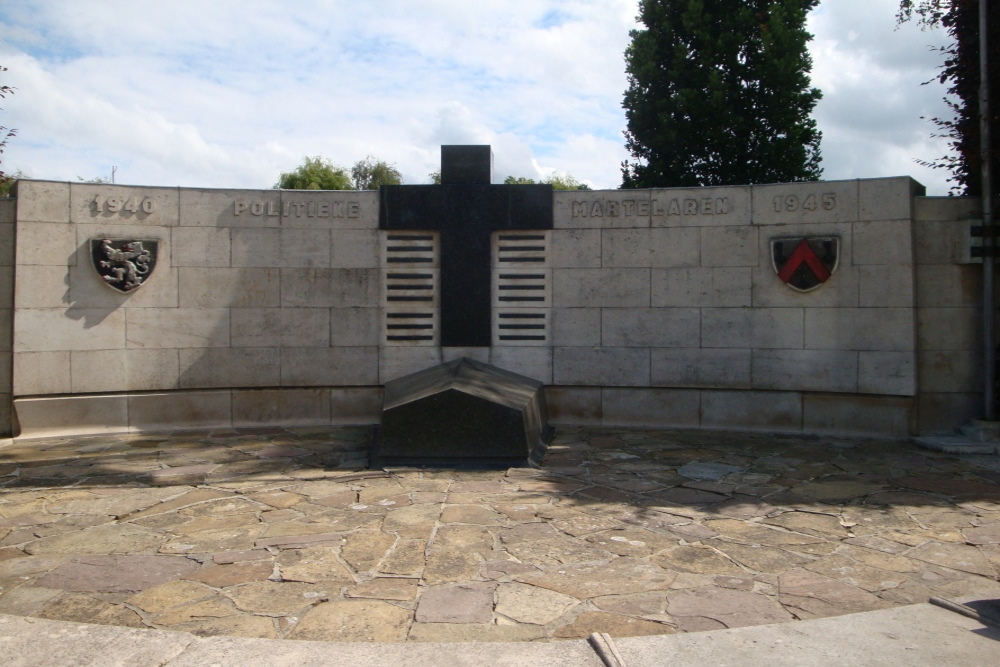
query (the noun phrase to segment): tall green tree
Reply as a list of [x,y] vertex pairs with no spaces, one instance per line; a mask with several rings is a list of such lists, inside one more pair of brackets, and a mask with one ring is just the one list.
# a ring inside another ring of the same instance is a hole
[[376,159],[370,155],[363,160],[357,162],[351,169],[351,176],[354,188],[358,190],[376,190],[382,185],[397,185],[402,184],[402,175],[394,166],[384,161]]
[[[556,173],[540,183],[551,185],[554,190],[591,190],[590,186],[577,180],[576,178],[569,174],[560,174]],[[526,177],[515,177],[511,175],[505,178],[504,184],[511,185],[527,185],[536,184],[539,182]]]
[[638,20],[646,27],[631,31],[631,43],[625,53],[628,86],[623,101],[627,119],[626,146],[635,161],[622,163],[623,187],[693,186],[817,180],[820,175],[820,133],[810,115],[822,93],[810,85],[811,60],[806,47],[812,36],[805,29],[806,15],[820,0],[640,0]]
[[327,190],[350,190],[354,188],[351,179],[346,169],[337,166],[319,156],[312,158],[307,156],[302,164],[290,172],[282,172],[277,183],[273,187],[277,189]]
[[[981,78],[979,58],[980,51],[979,0],[901,0],[897,18],[900,23],[913,19],[922,27],[943,27],[953,41],[950,45],[940,48],[943,58],[938,81],[947,86],[945,101],[953,113],[951,117],[930,119],[938,130],[937,136],[948,138],[950,153],[933,161],[917,160],[922,165],[952,172],[947,180],[952,183],[952,195],[982,196],[982,161],[979,92]],[[994,186],[1000,185],[1000,146],[1000,22],[1000,2],[988,3],[989,48],[991,105],[989,118],[992,147]]]

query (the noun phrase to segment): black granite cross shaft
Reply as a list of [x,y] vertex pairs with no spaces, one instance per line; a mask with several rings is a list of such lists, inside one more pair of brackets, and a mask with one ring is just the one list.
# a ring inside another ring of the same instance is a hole
[[553,227],[552,188],[548,185],[491,185],[492,154],[489,146],[442,146],[441,185],[405,185],[381,187],[379,225],[382,230],[438,231],[440,238],[440,345],[445,346],[468,347],[489,347],[491,343],[491,237],[493,232],[509,230],[547,230]]

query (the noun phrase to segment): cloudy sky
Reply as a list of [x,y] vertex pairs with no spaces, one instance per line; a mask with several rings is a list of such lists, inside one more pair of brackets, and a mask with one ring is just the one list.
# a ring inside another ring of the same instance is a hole
[[[9,68],[1,80],[18,90],[1,103],[0,124],[20,130],[2,157],[4,170],[52,180],[105,177],[117,166],[116,183],[266,189],[307,155],[320,155],[346,167],[370,154],[396,164],[407,183],[424,183],[439,166],[439,144],[493,144],[497,180],[509,174],[536,178],[566,172],[598,189],[620,185],[619,165],[625,158],[621,98],[626,85],[622,55],[637,12],[637,0],[367,0],[0,0],[0,64]],[[944,114],[941,86],[920,84],[932,78],[941,58],[927,47],[944,42],[944,36],[908,25],[895,29],[896,0],[824,0],[810,16],[813,83],[825,93],[814,114],[824,135],[822,149],[826,179],[911,175],[935,194],[947,193],[946,174],[919,167],[913,160],[937,158],[947,150],[924,117]]]

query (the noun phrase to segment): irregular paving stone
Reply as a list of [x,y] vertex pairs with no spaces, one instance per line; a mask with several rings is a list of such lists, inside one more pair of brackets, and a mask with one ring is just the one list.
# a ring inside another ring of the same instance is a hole
[[440,517],[440,522],[446,523],[474,524],[488,526],[495,526],[504,524],[502,515],[489,508],[476,505],[453,505],[444,508]]
[[826,503],[841,503],[864,497],[868,494],[884,489],[884,485],[859,481],[826,481],[821,479],[816,481],[799,485],[794,488],[794,494],[808,499]]
[[235,608],[230,600],[219,597],[216,597],[172,608],[157,614],[153,618],[153,623],[158,626],[171,627],[201,620],[231,617],[240,615],[239,611]]
[[518,583],[505,583],[498,586],[496,590],[497,603],[495,609],[497,613],[520,623],[545,625],[554,621],[580,602],[575,598],[539,587]]
[[792,620],[792,616],[778,603],[762,595],[738,590],[703,587],[672,592],[668,595],[666,612],[672,617],[705,617],[718,622],[729,628],[784,622]]
[[677,469],[677,473],[687,478],[699,480],[718,481],[727,475],[744,471],[740,467],[717,463],[705,463],[693,462],[682,466]]
[[840,555],[829,555],[802,566],[806,569],[833,578],[874,593],[899,586],[907,580],[906,576],[899,573],[867,566]]
[[246,584],[227,589],[225,593],[239,609],[253,613],[274,614],[293,614],[326,599],[329,595],[326,591],[312,584],[295,582],[280,582],[266,581]]
[[472,579],[478,574],[482,560],[480,555],[476,553],[460,552],[444,550],[432,552],[426,557],[423,573],[423,578],[426,583],[431,585],[445,583],[467,581]]
[[186,487],[174,488],[150,488],[130,489],[112,496],[84,498],[49,504],[46,510],[54,514],[97,514],[121,517],[157,504],[186,490]]
[[269,552],[263,549],[253,549],[255,550],[233,551],[213,554],[213,561],[219,565],[243,562],[246,561],[269,560],[273,557]]
[[530,542],[522,542],[506,545],[506,550],[520,561],[538,565],[577,564],[597,562],[610,560],[613,556],[610,552],[589,544],[585,541],[560,535],[552,538]]
[[896,478],[892,480],[894,484],[908,488],[932,492],[954,497],[965,498],[974,498],[980,500],[990,499],[995,500],[1000,499],[1000,486],[993,484],[971,480],[946,477],[941,478],[908,476]]
[[[326,587],[339,587],[355,583],[355,579],[351,572],[340,563],[336,556],[335,551],[328,546],[318,545],[294,550],[282,551],[277,560],[278,567],[283,580],[313,583],[321,583]],[[336,591],[329,590],[332,596]]]
[[736,562],[751,570],[758,572],[779,573],[804,563],[811,562],[812,558],[782,549],[773,547],[738,544],[713,540],[712,548],[717,549]]
[[156,549],[165,538],[144,528],[128,524],[108,524],[62,534],[37,540],[25,546],[24,550],[31,555],[59,554],[102,554],[146,552]]
[[665,570],[701,574],[741,574],[745,571],[727,557],[712,549],[705,547],[680,546],[653,556],[651,560]]
[[399,539],[391,551],[382,562],[380,569],[382,573],[409,576],[420,576],[424,569],[426,544],[425,540],[405,539]]
[[290,637],[294,639],[325,641],[366,641],[383,642],[402,641],[405,637],[411,621],[411,612],[383,601],[365,600],[337,600],[318,605],[307,613],[297,625]]
[[[133,520],[175,510],[211,500],[215,500],[233,496],[230,492],[221,491],[216,489],[200,488],[189,491],[178,497],[155,504],[125,516],[126,520]],[[179,487],[171,487],[165,490],[177,491]]]
[[706,491],[695,489],[679,487],[675,487],[649,494],[649,496],[655,498],[664,502],[679,505],[695,505],[711,503],[715,503],[727,500],[728,496]]
[[189,581],[175,580],[149,588],[127,599],[130,604],[150,613],[157,613],[173,607],[192,603],[215,595],[215,591],[203,585]]
[[415,600],[418,592],[417,580],[413,579],[394,577],[381,577],[354,586],[348,589],[345,594],[346,597],[407,601]]
[[221,550],[248,550],[256,546],[256,539],[265,532],[266,527],[262,525],[249,525],[221,529],[207,530],[182,535],[166,542],[159,549],[160,553],[170,554],[203,553]]
[[274,547],[282,549],[296,549],[323,544],[339,544],[343,542],[344,538],[341,533],[317,533],[319,534],[301,535],[292,535],[280,537],[266,538],[256,540],[253,545],[259,548]]
[[92,623],[94,618],[104,612],[116,608],[113,604],[79,593],[65,593],[55,598],[36,615],[40,618],[86,623]]
[[559,534],[549,523],[538,522],[519,524],[511,528],[500,531],[499,535],[504,544],[510,545],[555,537]]
[[798,617],[804,619],[815,618],[882,609],[890,605],[887,602],[865,591],[840,581],[801,569],[793,569],[779,575],[779,601]]
[[493,602],[493,586],[488,584],[465,584],[457,586],[424,588],[420,594],[415,613],[415,621],[423,623],[486,623],[492,620]]
[[651,591],[653,592],[638,593],[626,595],[614,595],[592,598],[591,602],[602,611],[637,616],[662,616],[665,611],[667,593],[663,591]]
[[905,557],[866,548],[856,547],[849,544],[839,548],[837,553],[844,555],[855,561],[875,568],[900,573],[908,573],[917,572],[922,565],[918,561]]
[[561,627],[555,630],[554,636],[560,638],[585,638],[596,632],[601,633],[606,633],[614,637],[647,636],[652,635],[672,634],[675,630],[668,625],[652,621],[640,619],[604,612],[583,612],[572,623]]
[[468,552],[484,553],[492,551],[494,547],[494,539],[492,535],[485,527],[468,525],[441,526],[436,532],[432,544],[432,549],[436,551],[444,549]]
[[551,524],[557,529],[574,537],[577,537],[617,527],[616,521],[606,518],[582,514],[568,518],[554,521]]
[[103,556],[83,556],[72,559],[38,580],[37,585],[52,588],[74,591],[124,592],[129,591],[140,591],[191,573],[200,567],[197,562],[183,557],[151,555],[107,555]]
[[828,538],[843,539],[848,537],[847,529],[841,524],[839,518],[831,515],[805,512],[786,512],[779,515],[764,519],[763,523],[782,527],[789,530]]
[[241,615],[221,618],[214,618],[192,622],[171,628],[175,630],[183,630],[202,637],[223,636],[228,636],[248,638],[273,639],[278,638],[272,619],[266,617]]
[[658,533],[640,528],[628,528],[604,531],[587,536],[586,541],[606,551],[622,556],[633,556],[642,557],[676,545],[677,541],[671,536],[665,536]]
[[64,555],[32,556],[24,556],[24,552],[19,552],[22,556],[6,559],[0,562],[0,580],[15,577],[25,577],[48,572],[61,565],[67,561],[69,557]]
[[273,567],[271,562],[250,561],[237,564],[215,565],[204,568],[185,578],[189,580],[201,582],[216,588],[224,588],[243,583],[266,580],[272,575]]
[[483,576],[490,579],[502,579],[510,577],[514,575],[540,571],[538,567],[533,565],[512,560],[500,560],[485,563],[482,569]]
[[360,530],[347,536],[346,541],[339,552],[346,562],[358,572],[365,572],[376,569],[380,563],[385,557],[396,541],[395,537],[380,531]]
[[986,525],[969,528],[964,528],[962,532],[968,544],[975,545],[987,545],[1000,544],[1000,522]]
[[997,573],[989,562],[977,548],[970,546],[938,542],[929,542],[906,553],[911,558],[953,569],[993,578],[997,578]]
[[0,599],[0,613],[28,616],[36,615],[42,611],[49,603],[60,595],[62,591],[53,589],[22,585],[6,592]]
[[618,558],[606,564],[574,566],[517,576],[517,581],[545,588],[583,600],[599,596],[634,593],[652,590],[666,590],[676,578],[676,574],[641,560],[629,558]]

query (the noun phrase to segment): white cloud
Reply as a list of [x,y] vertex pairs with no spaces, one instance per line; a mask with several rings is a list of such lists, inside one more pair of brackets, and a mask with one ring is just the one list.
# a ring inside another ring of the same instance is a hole
[[[426,182],[428,172],[437,170],[441,143],[491,143],[497,180],[509,174],[536,177],[566,172],[596,187],[618,187],[620,162],[627,158],[622,133],[626,124],[620,101],[626,84],[622,55],[637,12],[636,0],[444,0],[356,2],[345,0],[276,0],[148,3],[123,0],[24,0],[0,4],[0,21],[5,27],[0,63],[11,67],[4,80],[19,90],[5,101],[2,123],[21,129],[3,156],[6,171],[22,168],[34,177],[72,180],[105,174],[117,164],[119,182],[216,187],[267,187],[307,155],[320,155],[346,166],[370,154],[398,165],[406,182]],[[911,158],[936,158],[943,150],[927,138],[932,128],[918,117],[937,113],[940,90],[918,85],[932,76],[938,59],[923,46],[931,37],[911,25],[892,31],[896,0],[827,0],[812,14],[814,81],[827,93],[816,114],[822,130],[827,178],[912,174],[929,185],[944,174],[923,175]]]

